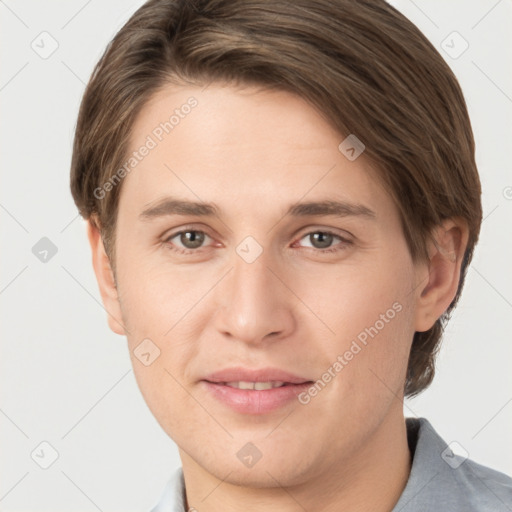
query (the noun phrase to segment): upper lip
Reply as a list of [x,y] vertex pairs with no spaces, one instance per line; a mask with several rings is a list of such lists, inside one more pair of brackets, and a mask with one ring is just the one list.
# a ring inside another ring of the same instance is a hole
[[249,369],[241,367],[228,368],[211,373],[202,380],[219,383],[244,381],[245,382],[264,382],[277,381],[294,384],[299,384],[311,381],[310,380],[293,374],[289,372],[275,368],[270,367],[255,369]]

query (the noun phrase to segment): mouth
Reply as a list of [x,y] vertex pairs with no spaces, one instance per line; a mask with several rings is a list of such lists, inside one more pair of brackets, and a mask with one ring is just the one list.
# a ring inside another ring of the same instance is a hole
[[274,387],[278,387],[284,384],[301,384],[312,381],[308,379],[280,369],[268,367],[257,369],[251,369],[240,367],[234,367],[228,368],[214,372],[206,376],[203,380],[219,384],[232,385],[232,387],[239,387],[239,385],[250,385],[251,387],[241,389],[253,389],[252,385],[259,384],[270,384]]
[[303,378],[281,370],[269,368],[257,370],[250,370],[239,368],[232,368],[211,374],[200,382],[207,392],[223,405],[238,413],[247,414],[266,414],[288,405],[297,399],[298,395],[312,385],[314,381]]
[[257,391],[272,389],[284,386],[285,385],[290,385],[291,383],[280,381],[259,382],[241,381],[234,381],[232,382],[219,382],[215,383],[238,389],[251,390],[259,390]]

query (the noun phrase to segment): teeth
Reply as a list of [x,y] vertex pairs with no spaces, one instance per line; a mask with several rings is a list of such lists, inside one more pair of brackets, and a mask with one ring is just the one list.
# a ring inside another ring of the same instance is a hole
[[225,385],[235,388],[247,390],[265,390],[283,386],[285,383],[280,381],[262,382],[235,381],[233,382],[226,382]]

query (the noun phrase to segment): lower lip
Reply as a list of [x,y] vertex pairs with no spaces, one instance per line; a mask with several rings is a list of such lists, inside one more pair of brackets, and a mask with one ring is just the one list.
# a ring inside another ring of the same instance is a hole
[[297,398],[300,393],[308,389],[314,383],[310,382],[301,384],[292,384],[265,390],[249,390],[234,388],[226,385],[214,383],[207,381],[201,381],[214,397],[237,412],[247,414],[263,414],[271,412],[282,407]]

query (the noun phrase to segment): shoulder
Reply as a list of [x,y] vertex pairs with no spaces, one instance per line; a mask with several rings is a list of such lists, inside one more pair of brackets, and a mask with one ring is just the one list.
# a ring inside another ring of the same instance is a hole
[[469,501],[470,507],[466,510],[477,511],[512,511],[512,478],[503,473],[482,465],[470,459],[457,455],[453,455],[453,460],[458,467],[451,467],[449,473],[454,484],[457,485],[459,495]]
[[503,473],[477,463],[469,458],[454,453],[448,445],[425,418],[407,418],[406,422],[407,426],[409,443],[414,452],[410,476],[403,492],[393,512],[423,511],[466,512],[482,512],[491,510],[495,512],[512,512],[512,478]]

